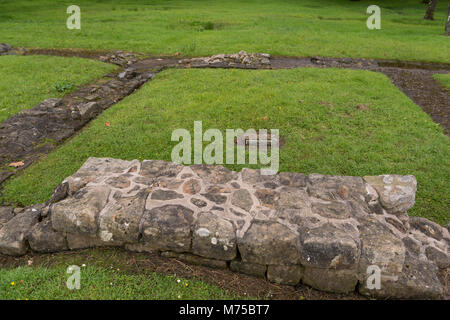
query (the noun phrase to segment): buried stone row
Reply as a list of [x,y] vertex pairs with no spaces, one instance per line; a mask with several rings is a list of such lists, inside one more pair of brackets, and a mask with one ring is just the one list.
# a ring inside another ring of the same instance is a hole
[[[342,177],[313,174],[283,173],[265,176],[259,170],[245,169],[238,173],[219,166],[195,165],[187,166],[161,161],[129,161],[101,158],[90,158],[76,173],[63,181],[48,203],[29,208],[9,218],[0,230],[0,249],[2,253],[17,255],[27,253],[27,244],[35,251],[46,252],[100,246],[122,246],[129,250],[143,252],[159,252],[164,256],[218,268],[230,268],[234,271],[264,277],[273,282],[295,285],[301,282],[320,290],[335,292],[348,292],[356,290],[369,296],[406,298],[417,297],[440,297],[446,285],[440,281],[440,274],[450,266],[448,249],[450,241],[449,230],[423,218],[408,217],[406,212],[415,202],[416,181],[413,176]],[[366,284],[374,267],[380,271],[380,286],[374,289]]]

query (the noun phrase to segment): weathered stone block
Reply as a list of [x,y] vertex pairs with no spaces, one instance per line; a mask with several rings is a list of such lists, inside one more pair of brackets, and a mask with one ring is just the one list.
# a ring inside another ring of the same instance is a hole
[[238,247],[244,262],[260,264],[296,264],[300,262],[299,247],[299,240],[298,235],[287,227],[277,222],[269,221],[255,221],[245,233],[243,237],[237,239]]
[[344,269],[340,270],[330,269],[326,269],[309,267],[305,267],[305,268],[302,280],[303,283],[312,287],[316,289],[329,292],[342,293],[346,293],[350,292],[355,291],[356,286],[358,281],[356,273],[356,270],[350,270]]
[[33,226],[37,223],[39,219],[40,213],[39,209],[33,208],[29,208],[23,212],[18,214],[7,222],[0,230],[0,252],[7,255],[18,256],[25,254],[28,250],[28,245],[26,241],[26,236]]
[[[319,268],[348,269],[355,267],[359,259],[360,251],[360,246],[359,241],[355,239],[350,232],[342,230],[330,223],[327,223],[319,227],[310,230],[301,234],[302,241],[301,244],[300,256],[301,264],[307,266]],[[357,232],[356,228],[353,232]]]
[[169,250],[179,252],[189,252],[191,249],[191,232],[193,221],[193,212],[192,210],[181,205],[165,205],[163,206],[154,208],[150,210],[146,210],[142,218],[141,229],[142,237],[142,241],[147,243],[148,246],[152,247],[156,250]]
[[299,284],[304,272],[304,268],[299,265],[269,265],[267,271],[267,277],[269,281],[280,284],[289,285],[295,285]]
[[227,262],[222,260],[209,259],[191,254],[187,253],[164,252],[160,253],[164,257],[170,258],[174,258],[181,261],[192,264],[205,266],[213,268],[222,269],[226,269],[227,267]]
[[28,242],[32,250],[38,252],[55,252],[67,250],[68,248],[66,241],[65,236],[60,232],[55,231],[52,226],[51,219],[46,219],[41,222],[33,226],[27,235]]
[[67,233],[81,233],[93,235],[97,233],[98,227],[98,216],[100,212],[106,205],[111,190],[105,186],[88,186],[77,192],[73,197],[65,199],[53,205],[51,210],[52,224],[55,230]]
[[0,230],[4,224],[5,224],[14,217],[14,212],[12,207],[0,207]]
[[206,213],[200,213],[195,223],[193,231],[192,249],[193,253],[200,256],[222,260],[233,260],[236,256],[236,233],[234,225],[229,221],[219,217],[212,213],[204,212]]
[[146,200],[148,196],[148,190],[144,190],[139,192],[136,196],[132,196],[120,198],[114,203],[107,206],[99,218],[100,234],[100,238],[105,242],[113,242],[117,241],[132,242],[137,242],[140,234],[140,224],[145,208]]
[[230,264],[230,269],[235,272],[241,273],[258,277],[265,277],[267,269],[267,267],[268,266],[259,264],[247,263],[246,262],[233,260]]
[[415,202],[415,195],[417,188],[417,182],[415,177],[411,175],[407,176],[393,175],[381,175],[379,176],[365,176],[364,180],[374,188],[377,192],[381,203],[386,210],[391,213],[402,212],[406,211],[412,208]]

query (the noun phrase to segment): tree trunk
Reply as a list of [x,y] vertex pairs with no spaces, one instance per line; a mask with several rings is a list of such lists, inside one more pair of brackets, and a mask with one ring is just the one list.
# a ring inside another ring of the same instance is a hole
[[430,0],[427,8],[426,15],[425,13],[424,19],[429,20],[434,20],[434,13],[438,0]]
[[450,36],[450,5],[449,3],[448,10],[448,16],[447,18],[445,27],[446,35]]

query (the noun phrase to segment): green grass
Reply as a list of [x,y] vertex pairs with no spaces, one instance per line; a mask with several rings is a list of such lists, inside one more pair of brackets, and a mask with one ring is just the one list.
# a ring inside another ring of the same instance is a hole
[[[193,132],[193,120],[203,120],[203,129],[219,128],[225,136],[225,128],[279,129],[287,144],[280,150],[280,171],[362,176],[391,173],[416,175],[418,182],[417,202],[409,214],[423,216],[443,224],[448,222],[450,166],[450,147],[448,137],[443,134],[442,128],[394,86],[386,76],[368,71],[305,68],[299,69],[270,71],[218,70],[166,70],[137,92],[104,112],[77,136],[51,153],[41,161],[24,170],[21,174],[5,183],[1,198],[4,202],[25,205],[46,201],[51,195],[53,189],[66,177],[74,173],[88,157],[109,157],[125,159],[157,159],[170,160],[172,147],[177,143],[170,141],[173,129],[185,128]],[[365,104],[369,110],[357,110],[357,104]],[[230,165],[230,169],[239,170],[244,166]],[[104,125],[110,121],[110,128]]]
[[120,300],[125,299],[139,300],[144,299],[149,300],[198,299],[202,300],[209,299],[217,300],[222,299],[237,299],[238,297],[217,287],[198,280],[187,280],[182,278],[154,273],[148,274],[135,274],[127,273],[111,268],[104,268],[88,265],[84,267],[80,264],[81,284],[80,290],[69,290],[66,283],[70,275],[66,272],[69,264],[49,267],[38,266],[34,267],[19,267],[12,269],[0,269],[0,300],[10,299],[15,300],[28,300],[91,299],[95,300],[108,299]]
[[444,86],[450,90],[450,74],[434,74],[433,77],[436,81],[437,80],[442,83],[443,87]]
[[0,40],[16,46],[41,47],[131,50],[156,54],[179,54],[194,56],[236,52],[243,49],[252,52],[266,52],[276,55],[311,56],[316,55],[340,57],[345,56],[450,62],[450,40],[443,34],[448,4],[444,1],[439,1],[435,15],[435,21],[427,21],[423,19],[426,7],[420,0],[379,0],[375,3],[381,7],[381,30],[368,30],[366,26],[366,8],[374,2],[367,0],[355,2],[347,0],[249,0],[245,1],[235,0],[174,0],[96,1],[80,0],[75,3],[81,7],[81,30],[69,30],[66,26],[67,14],[66,9],[72,2],[64,0],[57,1],[43,0],[37,1],[15,0],[2,0],[0,4]]
[[92,81],[116,69],[116,67],[102,62],[79,58],[71,58],[40,56],[0,56],[0,68],[2,75],[0,79],[0,122],[8,118],[22,110],[31,108],[48,98],[58,98],[71,91],[77,87]]

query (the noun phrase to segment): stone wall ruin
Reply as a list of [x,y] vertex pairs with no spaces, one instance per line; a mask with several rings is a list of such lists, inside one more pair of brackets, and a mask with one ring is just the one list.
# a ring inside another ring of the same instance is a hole
[[[264,176],[257,170],[243,168],[242,172],[233,172],[221,166],[199,165],[186,166],[158,160],[130,161],[106,158],[89,158],[77,172],[63,181],[55,190],[52,199],[47,203],[23,209],[0,208],[0,252],[9,255],[23,255],[30,249],[37,252],[51,252],[101,246],[117,246],[140,252],[155,252],[190,263],[205,265],[216,268],[229,268],[234,271],[266,278],[275,283],[294,285],[302,283],[320,290],[342,293],[356,290],[365,295],[381,298],[441,298],[446,287],[440,276],[450,265],[450,234],[448,229],[426,219],[408,216],[407,211],[414,205],[417,182],[414,176],[391,175],[356,177],[282,172],[276,175]],[[367,267],[375,265],[381,269],[381,289],[368,290],[367,283]]]

